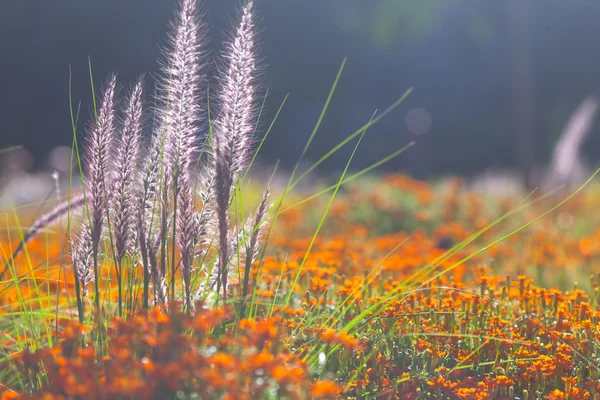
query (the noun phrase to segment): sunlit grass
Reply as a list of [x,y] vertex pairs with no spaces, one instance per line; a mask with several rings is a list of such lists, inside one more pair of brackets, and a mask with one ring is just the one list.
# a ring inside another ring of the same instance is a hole
[[[588,245],[598,234],[591,228],[587,236],[564,229],[556,213],[568,213],[576,220],[583,217],[597,187],[575,193],[562,200],[552,200],[552,194],[513,200],[510,210],[498,202],[493,207],[478,207],[471,194],[458,187],[447,193],[444,185],[428,187],[435,195],[424,204],[393,202],[400,190],[410,196],[419,194],[425,187],[415,181],[370,177],[379,183],[356,193],[361,177],[343,192],[302,201],[301,193],[287,203],[272,230],[269,247],[250,276],[247,307],[249,319],[228,319],[210,328],[214,339],[229,343],[237,339],[240,346],[254,346],[234,332],[251,332],[266,341],[268,352],[294,354],[308,381],[292,387],[299,392],[309,390],[314,379],[333,384],[313,389],[362,398],[398,393],[413,398],[471,398],[508,398],[509,394],[537,392],[558,399],[561,393],[571,393],[572,398],[594,393],[592,377],[596,376],[597,304],[597,278],[592,279],[587,293],[575,287],[588,285],[589,280],[579,268],[579,264],[591,264],[600,251]],[[40,386],[48,376],[44,373],[34,383],[19,375],[22,360],[13,356],[29,347],[33,352],[65,338],[65,324],[52,322],[59,315],[61,322],[76,319],[72,306],[55,282],[45,282],[43,277],[61,266],[49,254],[58,254],[63,243],[57,229],[32,244],[19,273],[11,273],[12,281],[3,282],[3,296],[11,290],[20,306],[3,314],[3,328],[7,333],[3,348],[7,356],[2,381],[8,387]],[[376,214],[431,212],[432,231],[379,232],[360,226],[360,216],[351,213],[352,207],[370,204]],[[546,276],[544,289],[519,273],[518,259],[523,265],[542,261],[556,279],[563,270],[571,279],[561,290],[550,288],[561,283]],[[250,184],[240,198],[258,200],[260,187]],[[536,249],[552,245],[569,254],[549,253],[540,259]],[[447,250],[436,248],[437,242],[449,234],[456,245]],[[6,229],[2,249],[3,259],[10,253],[7,243],[11,229]],[[105,339],[101,354],[112,354],[110,334]],[[545,243],[543,238],[561,234],[563,243]],[[252,357],[226,367],[235,372]],[[478,230],[474,229],[479,218],[489,219],[488,224]],[[114,316],[113,297],[102,300]],[[379,205],[370,202],[377,193],[385,197]],[[494,275],[486,263],[500,263],[494,267],[501,276]],[[545,235],[531,229],[542,223]],[[451,215],[443,211],[453,204],[456,208]],[[7,226],[18,224],[5,216]],[[321,233],[310,235],[310,229],[322,229]],[[232,306],[242,299],[232,296]],[[342,173],[336,188],[346,179]],[[316,193],[326,193],[325,189],[314,188]],[[412,204],[414,209],[401,209]],[[63,304],[57,313],[54,307]]]
[[[272,186],[278,163],[266,183],[253,178],[252,167],[268,134],[279,129],[276,122],[288,98],[284,97],[262,140],[242,168],[231,162],[222,177],[236,170],[217,209],[225,211],[211,221],[219,227],[188,235],[194,239],[188,281],[181,267],[185,259],[177,216],[191,204],[190,218],[201,218],[206,206],[200,192],[221,186],[194,181],[193,193],[179,210],[179,172],[179,151],[169,168],[162,132],[168,123],[155,115],[154,142],[158,147],[157,192],[135,206],[152,208],[151,222],[163,224],[161,235],[143,240],[146,213],[139,213],[132,248],[118,257],[112,227],[115,215],[109,204],[102,208],[107,228],[93,252],[92,281],[74,274],[71,241],[82,222],[92,228],[89,199],[78,210],[67,208],[66,219],[47,225],[29,241],[29,222],[59,198],[36,204],[18,205],[0,212],[0,393],[3,399],[193,399],[351,398],[356,399],[600,399],[598,364],[600,360],[600,274],[594,269],[600,259],[600,216],[596,212],[599,189],[590,179],[571,194],[532,192],[520,198],[491,198],[468,191],[459,177],[424,183],[400,174],[376,175],[376,169],[415,145],[408,143],[366,168],[356,171],[352,162],[371,129],[400,106],[412,89],[327,151],[301,174],[299,170],[334,100],[347,60],[343,60],[325,97],[323,106],[286,184]],[[170,113],[173,81],[187,94],[186,69],[196,69],[193,2],[187,2],[187,13],[179,22],[192,46],[178,46],[183,55],[168,65],[161,113]],[[67,201],[80,185],[86,198],[89,188],[105,183],[87,179],[79,138],[79,109],[70,95],[69,100],[73,139]],[[316,174],[317,168],[342,148],[354,146],[341,174],[302,191],[299,184]],[[219,127],[223,130],[221,115],[213,115],[208,90],[206,151],[190,162],[200,171],[209,157],[225,157],[211,150],[219,146]],[[236,46],[228,50],[249,61],[229,75],[243,80],[255,60]],[[92,63],[88,59],[94,126],[99,126]],[[150,280],[149,264],[144,256],[161,265],[164,281]],[[266,204],[265,184],[271,191],[273,205],[247,223],[259,204]],[[184,101],[179,103],[177,122],[186,120],[196,109]],[[240,92],[233,89],[224,106],[238,111]],[[255,131],[267,98],[266,94],[257,110],[247,110],[240,120],[256,111]],[[152,256],[138,248],[151,244],[161,249]],[[236,87],[254,93],[250,78]],[[246,6],[243,25],[248,26],[252,7]],[[250,47],[249,34],[238,40]],[[187,64],[174,74],[176,63]],[[183,122],[173,135],[187,127]]]

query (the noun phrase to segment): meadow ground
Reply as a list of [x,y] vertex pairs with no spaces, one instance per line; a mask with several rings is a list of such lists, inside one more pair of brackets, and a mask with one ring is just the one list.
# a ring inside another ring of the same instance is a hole
[[[167,308],[142,309],[139,268],[128,271],[123,317],[116,317],[117,294],[114,263],[105,258],[101,264],[102,309],[96,312],[88,297],[88,318],[82,323],[78,321],[65,221],[44,232],[10,265],[0,285],[0,376],[2,399],[214,399],[274,398],[429,399],[600,399],[599,269],[600,239],[599,188],[593,183],[553,211],[568,194],[497,198],[469,193],[459,178],[428,183],[397,174],[356,180],[342,187],[331,207],[327,195],[305,200],[310,194],[295,193],[281,206],[261,254],[248,271],[249,280],[231,283],[227,304],[217,307],[196,306],[193,314],[172,300]],[[2,213],[1,261],[6,264],[36,206]],[[240,264],[237,276],[245,276],[246,266]]]

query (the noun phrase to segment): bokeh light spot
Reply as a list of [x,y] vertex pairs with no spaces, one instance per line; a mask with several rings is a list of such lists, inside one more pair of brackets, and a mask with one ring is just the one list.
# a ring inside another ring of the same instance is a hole
[[430,113],[425,110],[421,108],[416,108],[409,111],[405,119],[405,122],[408,130],[412,133],[416,135],[420,135],[425,134],[429,131],[432,125],[432,121]]

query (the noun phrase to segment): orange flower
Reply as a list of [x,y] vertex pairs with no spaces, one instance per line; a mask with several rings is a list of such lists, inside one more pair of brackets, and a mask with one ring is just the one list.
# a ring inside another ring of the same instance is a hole
[[281,384],[300,382],[304,376],[304,369],[298,366],[293,366],[289,367],[278,365],[273,368],[272,374],[274,379]]
[[320,333],[321,338],[327,343],[331,345],[341,344],[346,350],[360,350],[361,346],[358,340],[354,338],[345,332],[338,332],[333,329],[329,328]]
[[550,394],[546,396],[546,399],[551,400],[564,400],[568,399],[568,395],[561,391],[557,389],[556,389],[550,393]]
[[13,391],[7,391],[9,390],[2,392],[2,397],[0,397],[1,400],[12,400],[21,398],[21,395]]
[[311,395],[315,398],[334,398],[341,393],[341,389],[338,385],[331,381],[317,381],[312,387],[311,391]]

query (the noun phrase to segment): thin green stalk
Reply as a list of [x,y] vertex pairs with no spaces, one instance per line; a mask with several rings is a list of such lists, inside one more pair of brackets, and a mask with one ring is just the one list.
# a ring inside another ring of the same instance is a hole
[[[95,306],[97,313],[100,313],[100,295],[99,284],[100,276],[98,268],[98,243],[93,243],[93,250],[92,254],[93,258],[94,278],[95,297],[94,300]],[[88,64],[90,83],[91,91],[93,102],[93,109],[95,120],[96,125],[97,123],[97,108],[94,85],[92,70],[91,59],[88,55]],[[95,229],[92,225],[90,220],[90,229]],[[82,181],[83,179],[83,173],[82,175]]]
[[[69,67],[69,105],[71,122],[73,134],[73,145],[78,164],[84,199],[84,218],[88,218],[88,222],[91,222],[90,218],[87,197],[83,175],[83,170],[77,140],[76,120],[74,116],[72,97],[72,72],[70,64]],[[83,300],[83,289],[75,271],[74,271],[77,307],[78,311],[78,315],[80,323],[83,323],[84,319],[85,311]],[[71,195],[71,185],[69,185],[69,195]],[[70,172],[70,180],[72,180],[72,169]],[[70,205],[68,212],[70,216]],[[79,107],[78,109],[77,117],[79,114]],[[72,155],[73,157],[73,150]]]
[[[303,259],[299,267],[293,282],[291,288],[295,287],[298,281],[304,266],[304,265],[308,259],[310,252],[315,242],[319,232],[323,225],[330,209],[347,172],[358,147],[367,131],[367,128],[365,128],[359,138],[347,162],[343,172],[331,197],[330,198],[325,210],[315,232],[312,237]],[[290,290],[285,299],[284,308],[288,306],[293,290]],[[373,114],[370,121],[372,120],[375,114]],[[367,123],[366,127],[369,127]]]
[[[403,153],[405,151],[414,146],[416,142],[413,141],[404,146],[378,161],[365,168],[343,180],[342,185],[343,185],[375,169],[384,164]],[[280,213],[284,213],[292,209],[318,197],[336,188],[337,184],[333,184],[326,188],[283,209]]]
[[174,301],[175,299],[175,280],[176,266],[175,253],[176,243],[177,209],[177,202],[178,188],[177,179],[178,178],[174,177],[174,194],[173,217],[172,235],[171,264],[171,300]]

